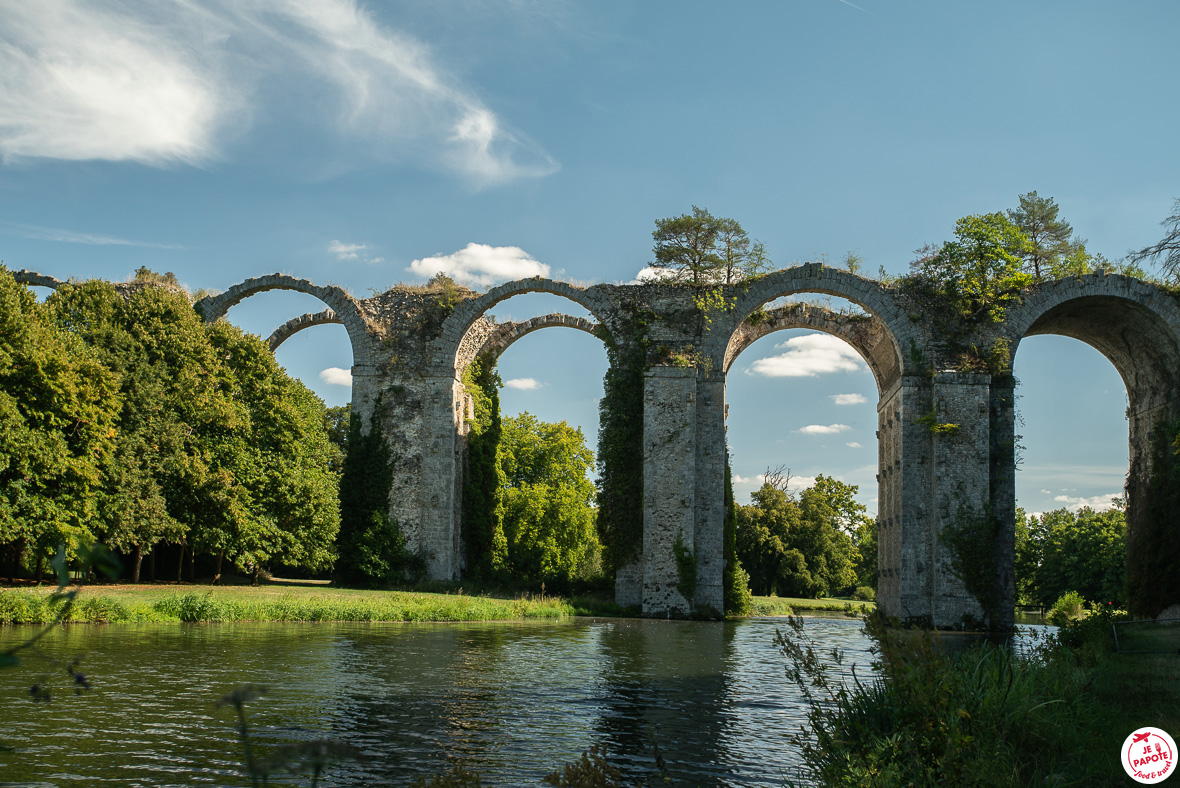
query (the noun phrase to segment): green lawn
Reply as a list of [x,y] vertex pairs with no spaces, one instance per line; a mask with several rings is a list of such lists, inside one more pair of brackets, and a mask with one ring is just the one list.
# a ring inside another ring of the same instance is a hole
[[[74,622],[216,621],[465,621],[580,616],[613,616],[635,614],[608,601],[587,597],[565,597],[511,594],[482,590],[475,594],[458,589],[442,592],[347,589],[312,583],[282,582],[250,586],[238,585],[216,586],[161,584],[106,584],[83,586],[67,620]],[[47,601],[54,588],[48,585],[37,588],[0,589],[0,624],[47,623],[56,617],[59,607]],[[807,599],[781,597],[753,597],[752,616],[778,616],[819,612],[855,616],[875,608],[875,604],[841,598]]]
[[[587,604],[555,597],[521,596],[514,598],[464,594],[461,590],[449,593],[347,589],[315,585],[266,585],[257,586],[98,585],[83,588],[67,620],[82,622],[163,621],[468,621],[558,617],[595,612]],[[59,608],[48,601],[52,587],[23,590],[0,590],[0,624],[25,623],[46,623],[54,619]]]
[[875,602],[864,602],[847,598],[835,598],[813,599],[782,597],[773,596],[769,597],[753,596],[751,616],[781,616],[819,612],[843,613],[854,617],[875,609]]

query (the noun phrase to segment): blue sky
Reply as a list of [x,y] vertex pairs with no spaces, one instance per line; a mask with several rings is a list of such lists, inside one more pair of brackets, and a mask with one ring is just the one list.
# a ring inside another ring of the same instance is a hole
[[[218,289],[273,270],[346,286],[359,296],[443,268],[476,284],[539,271],[578,282],[629,281],[650,261],[652,221],[699,206],[740,220],[780,266],[857,251],[871,271],[903,272],[917,247],[949,238],[957,217],[1014,207],[1024,191],[1053,197],[1090,249],[1114,258],[1156,240],[1180,186],[1174,75],[1180,72],[1180,6],[1172,2],[898,2],[827,0],[725,4],[694,2],[353,2],[349,0],[171,0],[100,2],[0,0],[0,257],[8,265],[65,277],[125,279],[140,265],[175,272],[189,287]],[[821,472],[861,485],[861,500],[875,509],[875,393],[871,376],[846,348],[802,332],[780,332],[748,348],[731,371],[729,435],[741,501],[767,466],[788,465],[801,483]],[[1032,512],[1105,499],[1121,490],[1127,464],[1124,386],[1110,363],[1074,339],[1036,337],[1023,344],[1015,360],[1026,449],[1018,484],[1020,503]],[[593,441],[605,354],[589,335],[556,330],[529,335],[501,360],[504,410],[578,423]],[[333,405],[349,398],[338,372],[352,363],[344,329],[332,325],[302,332],[280,349],[279,360]],[[324,308],[308,295],[268,293],[235,306],[228,318],[263,337],[291,316]],[[573,309],[557,299],[526,295],[497,307],[500,320]]]

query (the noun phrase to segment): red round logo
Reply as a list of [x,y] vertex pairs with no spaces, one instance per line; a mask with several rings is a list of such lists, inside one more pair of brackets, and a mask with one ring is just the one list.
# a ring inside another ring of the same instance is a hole
[[1125,741],[1121,750],[1122,764],[1127,774],[1140,783],[1153,784],[1161,782],[1171,775],[1177,760],[1176,744],[1170,735],[1161,729],[1150,727],[1144,727],[1132,733]]

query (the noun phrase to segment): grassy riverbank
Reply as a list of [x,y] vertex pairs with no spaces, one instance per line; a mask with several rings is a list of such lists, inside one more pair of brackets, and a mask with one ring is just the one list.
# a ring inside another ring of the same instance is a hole
[[[196,621],[440,621],[504,620],[572,616],[620,616],[634,613],[605,600],[589,596],[517,595],[482,589],[473,594],[457,589],[450,591],[393,591],[338,588],[320,584],[275,583],[256,586],[204,586],[165,584],[124,584],[84,586],[66,621],[94,623]],[[0,589],[0,625],[49,623],[61,608],[48,600],[54,588],[48,586],[20,589]],[[754,597],[751,616],[784,616],[804,613],[841,613],[851,616],[874,610],[875,604],[843,599],[811,599],[776,597]]]
[[751,616],[785,616],[809,613],[841,613],[854,617],[874,611],[876,607],[874,602],[864,602],[847,598],[806,599],[805,598],[771,597],[753,596]]
[[[73,622],[169,622],[280,621],[303,622],[338,621],[466,621],[553,618],[576,615],[600,615],[610,611],[610,605],[592,600],[525,595],[514,598],[465,594],[460,590],[450,593],[346,589],[315,585],[281,585],[208,587],[165,585],[111,585],[87,587],[82,592],[65,620]],[[45,623],[53,620],[61,607],[49,601],[52,588],[37,589],[0,590],[0,624]]]

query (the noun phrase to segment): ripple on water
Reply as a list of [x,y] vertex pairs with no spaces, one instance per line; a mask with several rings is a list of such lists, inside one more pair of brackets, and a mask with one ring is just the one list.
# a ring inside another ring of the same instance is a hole
[[[774,646],[775,618],[723,623],[620,620],[459,624],[274,624],[69,626],[43,640],[42,654],[19,669],[0,672],[0,692],[6,712],[0,722],[0,742],[13,749],[0,752],[0,784],[29,786],[249,784],[239,772],[239,751],[232,710],[214,708],[215,701],[237,684],[268,684],[270,693],[248,706],[253,734],[261,753],[278,744],[328,737],[347,741],[361,750],[361,759],[333,767],[324,785],[399,784],[442,772],[459,760],[485,775],[485,785],[537,785],[546,773],[596,744],[605,744],[613,760],[634,777],[652,773],[654,740],[678,784],[776,786],[799,765],[788,738],[806,721],[806,705],[785,678],[783,657]],[[868,641],[857,620],[812,618],[806,622],[822,649],[841,648],[863,676],[869,669]],[[51,665],[80,654],[94,690],[74,697],[64,672]],[[27,685],[47,673],[57,693],[50,705],[28,701]],[[11,642],[21,636],[11,628],[1,634]]]

